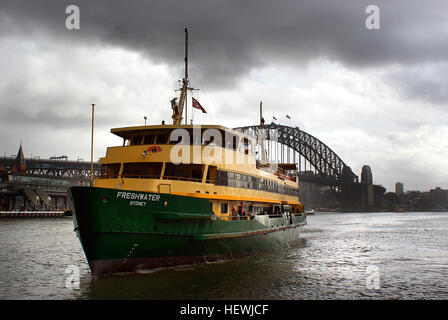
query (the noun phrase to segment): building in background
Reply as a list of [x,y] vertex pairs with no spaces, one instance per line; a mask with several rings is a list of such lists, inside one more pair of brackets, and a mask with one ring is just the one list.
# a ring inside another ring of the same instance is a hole
[[[52,157],[50,159],[30,158],[25,158],[21,144],[16,157],[0,157],[0,211],[34,211],[65,210],[69,209],[69,205],[67,197],[67,190],[70,186],[77,185],[88,185],[90,177],[90,163],[82,161],[69,161],[66,156]],[[98,176],[100,171],[98,163],[94,163],[94,176]]]
[[398,182],[396,183],[395,184],[395,193],[398,195],[400,195],[404,193],[404,187],[403,183],[399,182]]
[[444,190],[440,188],[442,187],[437,187],[434,189],[432,189],[429,191],[431,198],[437,206],[442,208],[446,210],[448,207],[448,190]]

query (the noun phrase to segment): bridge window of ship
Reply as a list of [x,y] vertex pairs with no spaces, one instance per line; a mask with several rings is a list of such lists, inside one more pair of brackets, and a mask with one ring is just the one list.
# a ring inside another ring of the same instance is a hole
[[143,142],[142,141],[143,136],[139,135],[132,137],[130,141],[130,145],[139,145]]
[[125,163],[123,168],[122,177],[125,178],[160,178],[160,176],[163,164],[162,162],[138,162],[136,163]]
[[208,136],[203,135],[202,140],[202,146],[222,146],[222,144],[219,138],[217,139],[214,135]]
[[169,144],[173,145],[180,144],[184,145],[188,145],[190,144],[189,139],[189,137],[180,135],[178,136],[175,135],[171,136],[170,134]]
[[169,137],[168,134],[158,134],[156,140],[155,144],[167,144],[168,138]]
[[155,139],[155,135],[153,134],[149,134],[151,135],[145,135],[144,137],[143,144],[145,145],[154,144]]

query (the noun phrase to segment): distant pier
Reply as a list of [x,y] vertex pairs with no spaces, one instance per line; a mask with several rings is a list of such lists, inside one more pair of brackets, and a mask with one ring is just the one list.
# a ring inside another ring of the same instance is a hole
[[[89,185],[90,175],[90,162],[82,161],[69,161],[67,156],[52,157],[49,159],[40,159],[39,157],[29,158],[25,158],[23,152],[21,144],[17,156],[5,157],[0,157],[0,217],[16,218],[51,217],[64,216],[64,212],[68,212],[71,208],[67,197],[67,190],[72,186]],[[93,171],[93,176],[98,176],[100,173],[100,165],[94,162]]]
[[61,218],[69,216],[72,216],[71,211],[0,211],[0,219],[3,218],[15,219],[26,218]]

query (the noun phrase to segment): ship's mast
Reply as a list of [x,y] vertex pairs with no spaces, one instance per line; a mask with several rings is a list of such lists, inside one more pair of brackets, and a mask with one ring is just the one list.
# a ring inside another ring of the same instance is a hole
[[[186,27],[185,29],[185,75],[184,80],[185,78],[185,82],[188,86],[188,31]],[[189,88],[186,88],[185,93],[185,124],[187,124],[187,112],[188,108],[187,89]]]
[[183,111],[185,105],[185,124],[187,124],[187,91],[195,89],[188,87],[188,81],[189,83],[188,76],[188,31],[185,27],[185,73],[184,77],[182,81],[182,86],[180,90],[181,92],[179,100],[179,103],[176,103],[177,98],[172,99],[171,102],[173,113],[172,117],[174,125],[180,125],[183,118],[182,117]]

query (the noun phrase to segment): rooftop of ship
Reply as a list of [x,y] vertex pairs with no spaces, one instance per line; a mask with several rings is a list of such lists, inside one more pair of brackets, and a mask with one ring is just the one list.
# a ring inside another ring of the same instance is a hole
[[214,124],[160,124],[158,125],[153,125],[133,126],[112,128],[111,131],[114,134],[125,139],[129,139],[137,132],[142,134],[149,133],[153,131],[161,130],[174,129],[192,129],[196,128],[207,129],[216,129],[220,130],[227,131],[236,135],[242,136],[246,137],[251,140],[256,140],[251,137],[246,135],[239,131],[231,128],[220,125]]

